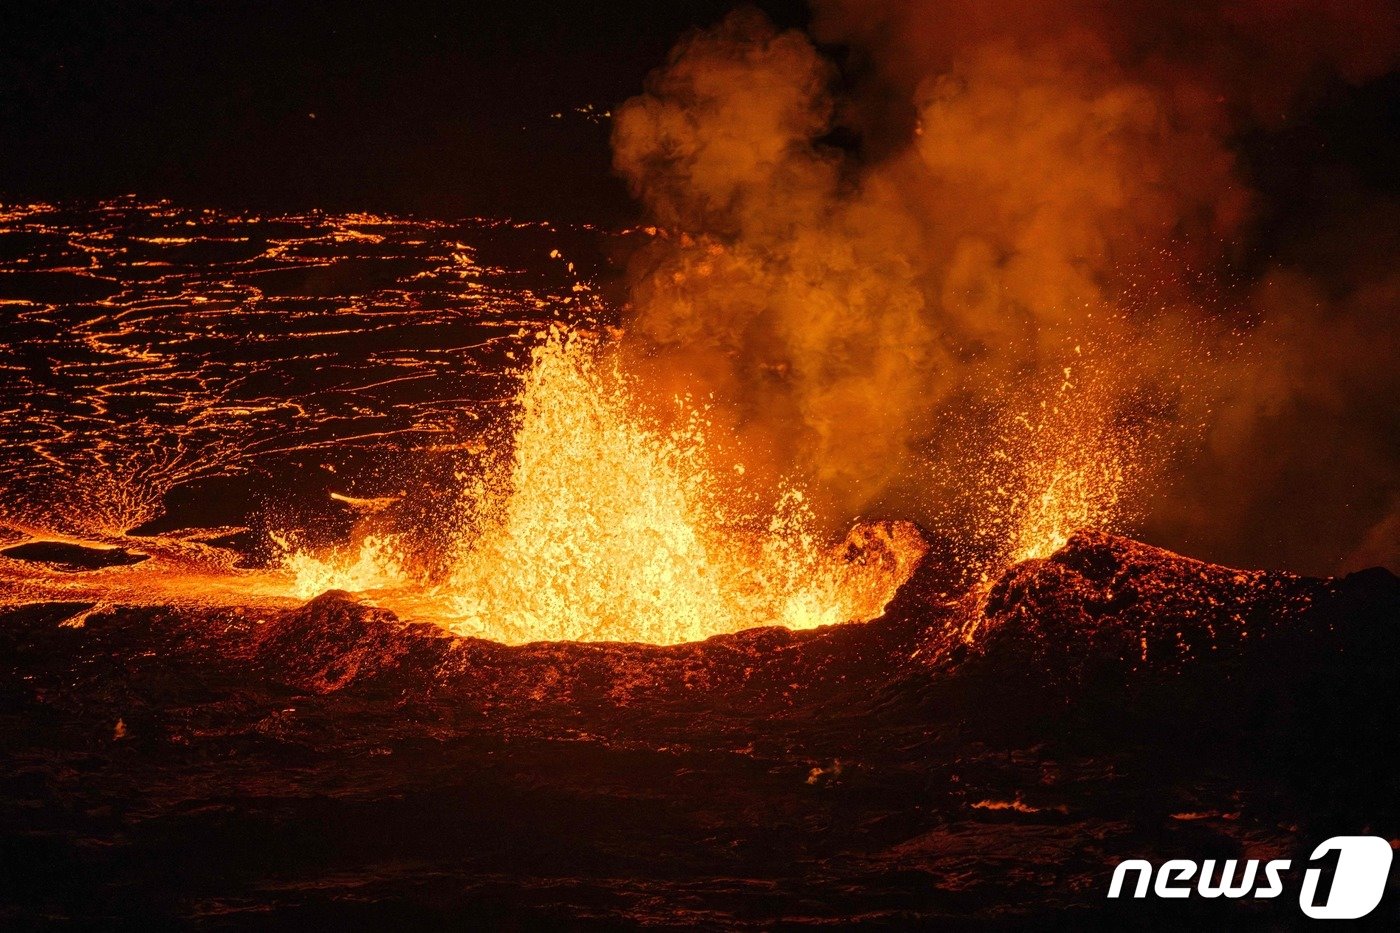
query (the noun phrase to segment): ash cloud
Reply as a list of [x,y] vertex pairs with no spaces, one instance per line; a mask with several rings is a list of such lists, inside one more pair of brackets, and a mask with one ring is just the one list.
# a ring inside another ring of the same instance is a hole
[[[631,261],[629,340],[657,390],[706,394],[771,480],[800,463],[833,524],[858,514],[915,517],[972,540],[1015,478],[994,467],[998,457],[1034,461],[1048,446],[1008,425],[1054,423],[1058,458],[1083,435],[1082,456],[1129,458],[1141,531],[1158,542],[1223,560],[1328,572],[1362,562],[1397,564],[1400,486],[1393,401],[1399,394],[1392,200],[1357,183],[1316,211],[1316,229],[1289,231],[1278,187],[1261,183],[1249,140],[1287,140],[1339,91],[1384,77],[1398,61],[1400,20],[1387,2],[1196,3],[816,0],[811,32],[781,31],[746,9],[684,39],[614,120],[614,163],[660,231]],[[1131,439],[1104,449],[1106,436]]]

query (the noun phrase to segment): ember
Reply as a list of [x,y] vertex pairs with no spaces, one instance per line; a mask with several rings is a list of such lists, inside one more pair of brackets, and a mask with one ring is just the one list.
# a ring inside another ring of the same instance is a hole
[[435,620],[454,631],[512,643],[546,639],[635,641],[670,644],[771,623],[797,629],[874,617],[921,558],[925,545],[913,527],[893,525],[877,530],[859,529],[845,542],[822,541],[802,491],[791,487],[769,506],[743,488],[743,465],[715,468],[704,412],[679,399],[670,431],[641,414],[626,377],[595,337],[553,330],[535,347],[519,395],[510,452],[484,459],[483,474],[468,476],[455,520],[456,534],[447,568],[436,581],[416,572],[401,537],[368,536],[347,554],[290,553],[284,564],[295,577],[293,592],[304,599],[333,588],[365,593],[381,605]]

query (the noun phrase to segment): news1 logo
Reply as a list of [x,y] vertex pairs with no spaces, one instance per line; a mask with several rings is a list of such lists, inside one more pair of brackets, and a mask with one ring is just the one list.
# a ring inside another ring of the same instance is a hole
[[[1378,905],[1384,893],[1394,853],[1388,840],[1373,836],[1335,836],[1323,842],[1312,851],[1299,892],[1299,907],[1307,917],[1319,919],[1355,919],[1367,916]],[[1225,860],[1218,869],[1215,860],[1172,859],[1155,868],[1146,860],[1130,859],[1116,865],[1107,897],[1119,899],[1130,875],[1135,874],[1131,897],[1146,898],[1149,889],[1160,898],[1186,898],[1195,895],[1206,898],[1276,898],[1286,890],[1281,874],[1291,868],[1291,860]]]

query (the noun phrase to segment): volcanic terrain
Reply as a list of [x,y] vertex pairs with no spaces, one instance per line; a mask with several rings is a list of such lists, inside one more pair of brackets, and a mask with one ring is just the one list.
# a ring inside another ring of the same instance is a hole
[[[1399,837],[1400,581],[1379,568],[1331,580],[1213,566],[1108,533],[1046,525],[1055,544],[989,575],[907,522],[869,523],[833,550],[797,521],[746,537],[678,491],[714,491],[691,434],[682,444],[633,419],[626,393],[592,380],[607,372],[535,337],[604,308],[589,272],[624,234],[487,220],[445,222],[365,215],[242,216],[125,199],[88,205],[21,205],[0,209],[0,290],[8,336],[0,351],[0,927],[248,929],[836,925],[1137,925],[1152,919],[1279,928],[1301,919],[1296,899],[1106,900],[1111,868],[1123,858],[1292,858],[1291,893],[1312,847],[1336,833]],[[456,519],[499,426],[520,408],[503,521],[465,535]],[[1400,909],[1393,892],[1373,916],[1386,922]],[[482,590],[469,624],[453,613]]]
[[0,620],[4,921],[10,929],[60,919],[100,926],[289,929],[478,924],[718,925],[967,923],[1138,922],[1145,917],[1273,926],[1300,918],[1293,900],[1106,901],[1111,866],[1125,857],[1294,858],[1334,833],[1400,834],[1396,662],[1400,655],[1400,580],[1380,569],[1327,580],[1215,567],[1119,537],[1084,531],[1050,558],[1016,565],[987,591],[948,602],[927,559],[879,619],[799,632],[767,627],[670,647],[614,643],[497,644],[403,621],[335,591],[285,612],[132,608],[45,603],[6,610]]

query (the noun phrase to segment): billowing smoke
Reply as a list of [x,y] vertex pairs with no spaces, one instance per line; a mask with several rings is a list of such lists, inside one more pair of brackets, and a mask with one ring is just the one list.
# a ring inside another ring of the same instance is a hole
[[1106,458],[1130,473],[1142,529],[1161,543],[1229,560],[1333,571],[1339,562],[1397,562],[1400,497],[1395,428],[1396,275],[1380,257],[1395,255],[1376,195],[1353,197],[1324,246],[1280,239],[1273,204],[1254,181],[1247,141],[1280,138],[1333,87],[1365,83],[1390,70],[1400,49],[1395,12],[1382,0],[1200,3],[817,0],[811,34],[777,30],[755,11],[737,11],[713,29],[686,37],[614,120],[615,165],[652,217],[658,232],[632,261],[630,339],[658,387],[711,395],[744,447],[776,476],[802,469],[834,523],[862,513],[915,517],[973,541],[1029,494],[1022,468],[1058,483],[1067,470],[1083,480]]

